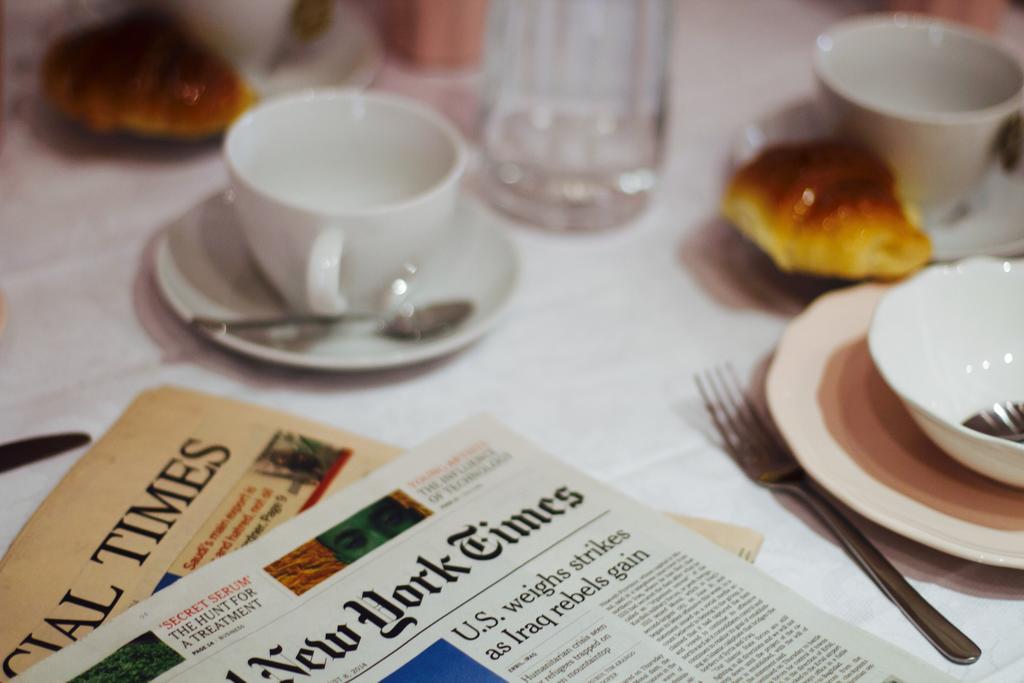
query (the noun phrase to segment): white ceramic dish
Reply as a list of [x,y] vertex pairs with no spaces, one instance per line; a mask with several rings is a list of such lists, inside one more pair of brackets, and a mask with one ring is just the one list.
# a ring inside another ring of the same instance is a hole
[[1003,482],[1024,488],[1024,445],[989,436],[963,426],[962,422],[981,408],[1006,400],[1020,400],[1024,393],[1024,301],[1019,294],[1024,290],[1024,262],[977,258],[958,263],[930,267],[888,291],[876,309],[868,336],[871,355],[881,375],[902,400],[921,429],[951,456],[968,467]]
[[170,14],[188,32],[215,49],[238,67],[247,71],[254,67],[268,65],[279,44],[283,43],[290,32],[290,17],[293,3],[276,0],[184,0],[141,0],[142,6],[149,6],[159,12]]
[[351,309],[378,310],[390,299],[390,288],[408,264],[423,264],[439,243],[449,240],[467,157],[464,139],[450,122],[432,109],[406,97],[347,89],[325,89],[282,96],[258,104],[232,123],[222,146],[241,227],[252,254],[266,277],[294,310],[333,316]]
[[1021,491],[994,481],[960,465],[937,448],[916,425],[900,401],[877,372],[867,348],[866,336],[873,310],[887,288],[881,285],[862,285],[834,292],[818,299],[789,325],[778,347],[767,380],[767,396],[773,417],[801,464],[824,487],[857,512],[892,531],[949,554],[986,564],[1024,569],[1024,498]]
[[313,88],[334,87],[365,88],[373,82],[384,61],[384,49],[372,23],[360,10],[348,2],[336,4],[333,22],[326,32],[308,44],[293,44],[278,54],[267,69],[250,73],[256,89],[264,98]]
[[[208,336],[215,343],[249,357],[283,365],[324,370],[370,370],[404,366],[447,355],[475,341],[497,323],[515,288],[518,274],[518,259],[514,248],[493,215],[474,199],[462,194],[456,210],[453,239],[445,249],[444,267],[424,271],[412,281],[412,302],[425,302],[468,297],[476,305],[473,315],[449,335],[417,343],[381,337],[362,326],[339,325],[300,348],[228,334]],[[160,292],[174,313],[186,323],[195,316],[232,318],[272,316],[287,312],[279,297],[263,279],[247,250],[229,194],[221,194],[210,198],[166,227],[155,248],[155,277]]]
[[[1024,254],[1024,175],[1019,172],[1015,174],[993,172],[984,181],[969,211],[960,219],[938,225],[925,225],[933,243],[933,259],[937,261],[950,261],[972,256],[1010,256]],[[794,102],[743,127],[731,150],[734,166],[752,159],[766,145],[825,137],[833,133],[818,106],[811,99]]]
[[845,138],[854,139],[887,161],[900,181],[902,194],[924,215],[940,219],[955,213],[992,166],[1001,130],[1021,112],[1024,73],[1016,55],[991,36],[965,26],[922,15],[884,13],[851,17],[830,27],[817,38],[813,64],[822,104]]

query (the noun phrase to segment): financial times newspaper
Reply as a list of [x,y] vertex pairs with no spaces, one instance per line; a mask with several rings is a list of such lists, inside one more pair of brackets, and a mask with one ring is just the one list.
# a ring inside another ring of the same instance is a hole
[[885,642],[829,616],[747,564],[686,529],[551,458],[492,419],[480,416],[434,439],[272,531],[259,540],[196,571],[19,676],[26,681],[389,681],[457,680],[462,681],[692,681],[735,680],[930,682],[951,679]]

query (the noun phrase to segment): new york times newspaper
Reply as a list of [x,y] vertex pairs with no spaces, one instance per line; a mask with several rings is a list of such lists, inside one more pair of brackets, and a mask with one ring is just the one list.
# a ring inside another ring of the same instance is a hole
[[558,463],[490,418],[480,416],[432,440],[254,542],[194,572],[21,675],[27,681],[337,681],[514,680],[538,683],[561,681],[684,681],[747,680],[903,682],[948,680],[943,674],[867,633],[832,618],[734,556],[649,509]]

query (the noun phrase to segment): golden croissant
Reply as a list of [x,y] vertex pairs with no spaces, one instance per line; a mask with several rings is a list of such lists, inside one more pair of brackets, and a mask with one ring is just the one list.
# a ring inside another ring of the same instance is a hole
[[171,21],[155,15],[132,14],[108,24],[59,39],[49,50],[43,64],[42,77],[45,96],[62,113],[92,130],[102,132],[124,131],[146,136],[178,138],[202,138],[221,133],[255,99],[252,91],[231,65],[192,39]]
[[932,253],[929,237],[918,228],[911,212],[901,202],[895,177],[883,161],[867,151],[840,141],[820,141],[771,147],[736,172],[723,196],[722,209],[725,216],[767,253],[782,270],[849,279],[877,278],[892,279],[907,275],[927,263]]

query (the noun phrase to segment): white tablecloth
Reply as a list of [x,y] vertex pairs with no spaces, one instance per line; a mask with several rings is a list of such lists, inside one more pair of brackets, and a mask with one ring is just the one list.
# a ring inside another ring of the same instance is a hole
[[[561,235],[510,225],[523,264],[520,287],[501,325],[477,344],[451,357],[414,368],[370,374],[322,374],[273,367],[227,353],[196,338],[163,305],[152,282],[153,237],[172,219],[227,183],[217,146],[180,146],[91,138],[62,125],[38,105],[36,79],[38,53],[54,26],[53,0],[15,0],[7,4],[7,118],[0,155],[0,286],[9,303],[9,323],[0,340],[0,441],[57,430],[82,429],[99,436],[140,390],[170,383],[283,409],[400,445],[412,445],[471,414],[488,411],[566,461],[658,508],[748,525],[767,534],[758,567],[824,609],[965,680],[1024,681],[1024,572],[982,566],[928,549],[860,519],[859,524],[923,595],[982,646],[981,662],[966,668],[947,663],[847,557],[826,530],[803,509],[748,482],[708,436],[691,377],[698,370],[728,359],[747,372],[767,358],[788,320],[813,296],[806,284],[780,276],[715,216],[731,140],[743,123],[812,92],[809,52],[816,33],[837,18],[865,8],[865,3],[800,0],[686,0],[677,4],[670,128],[664,183],[649,211],[632,225],[598,235]],[[77,457],[79,450],[0,475],[0,553]],[[468,129],[472,120],[474,75],[423,75],[389,62],[376,85],[430,100]],[[1005,23],[1004,38],[1024,45],[1024,13],[1017,7]]]

